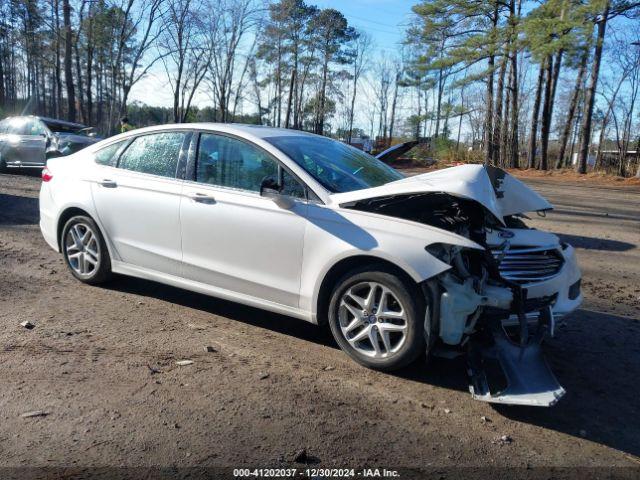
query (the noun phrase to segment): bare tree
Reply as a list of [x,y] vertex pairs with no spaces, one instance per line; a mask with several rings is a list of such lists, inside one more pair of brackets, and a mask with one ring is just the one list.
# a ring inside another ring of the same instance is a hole
[[[208,80],[218,113],[218,119],[222,122],[229,122],[230,112],[229,105],[233,96],[238,99],[241,94],[242,81],[249,67],[249,55],[245,56],[245,63],[238,73],[237,67],[240,48],[248,32],[254,28],[259,19],[257,6],[253,0],[208,0],[207,9],[209,13],[207,17],[206,29],[209,33],[207,45],[211,53],[211,60],[207,68]],[[256,47],[254,42],[249,53]],[[241,80],[237,81],[238,74],[240,74]]]
[[581,55],[579,67],[569,106],[567,116],[564,122],[564,126],[560,141],[560,148],[556,166],[556,168],[562,168],[565,164],[565,153],[571,130],[573,124],[578,102],[582,91],[588,56],[588,49],[585,49]]
[[71,8],[69,0],[63,0],[63,18],[65,34],[65,46],[64,65],[67,100],[68,117],[70,121],[74,122],[76,118],[75,89],[74,84],[72,64],[72,49],[73,35],[71,23]]
[[173,93],[173,120],[177,123],[186,122],[193,98],[209,67],[212,55],[212,50],[206,40],[206,24],[203,20],[204,11],[202,3],[198,0],[165,0],[167,8],[162,17],[162,34],[160,41],[161,56],[169,83]]
[[354,39],[350,48],[350,55],[352,59],[351,70],[351,79],[352,85],[351,96],[351,100],[349,112],[349,120],[347,141],[351,143],[353,132],[353,126],[358,85],[361,76],[367,67],[368,57],[372,44],[371,37],[365,32],[359,31]]

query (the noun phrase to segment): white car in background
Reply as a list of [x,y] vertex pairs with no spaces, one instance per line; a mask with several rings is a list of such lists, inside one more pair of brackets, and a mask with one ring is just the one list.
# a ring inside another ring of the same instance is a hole
[[[183,124],[144,128],[104,140],[73,155],[48,161],[40,194],[41,231],[51,247],[62,253],[72,274],[83,283],[98,284],[116,273],[148,279],[329,326],[338,345],[357,362],[372,368],[391,371],[413,362],[420,354],[466,349],[472,362],[472,392],[476,398],[494,402],[551,405],[564,393],[540,355],[539,341],[554,330],[555,321],[581,304],[580,275],[573,249],[552,234],[528,228],[522,221],[523,213],[552,209],[547,201],[503,170],[477,165],[465,165],[408,178],[368,154],[331,139],[297,131],[247,125]],[[507,383],[499,391],[491,388],[481,365],[491,356],[499,361]]]

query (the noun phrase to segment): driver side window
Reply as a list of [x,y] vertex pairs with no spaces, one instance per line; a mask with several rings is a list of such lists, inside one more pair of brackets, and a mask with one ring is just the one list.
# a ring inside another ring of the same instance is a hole
[[[201,133],[197,152],[196,175],[196,182],[206,183],[218,186],[233,188],[255,192],[259,192],[262,181],[267,177],[278,178],[278,163],[265,152],[249,143],[237,139],[215,134]],[[284,170],[282,194],[298,198],[304,198],[304,188],[290,175]]]
[[215,134],[203,133],[200,138],[197,156],[196,173],[196,178],[198,182],[227,187],[259,192],[261,183],[265,177],[277,175],[277,163],[265,153],[251,145],[236,139]]

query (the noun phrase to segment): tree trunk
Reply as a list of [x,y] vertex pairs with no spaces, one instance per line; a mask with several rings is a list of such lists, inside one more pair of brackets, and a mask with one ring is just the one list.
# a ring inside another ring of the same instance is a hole
[[439,128],[440,124],[441,112],[441,106],[443,91],[443,69],[441,68],[439,69],[438,78],[437,100],[436,105],[436,117],[435,130],[434,137],[438,137],[440,133]]
[[293,96],[294,87],[295,83],[296,69],[295,67],[292,71],[290,81],[288,96],[287,105],[284,128],[289,128],[289,125],[291,116],[291,112]]
[[506,51],[501,60],[497,86],[495,95],[496,97],[495,102],[493,132],[493,148],[492,161],[494,165],[498,165],[500,160],[502,137],[502,126],[504,88],[504,81],[506,73],[507,61]]
[[394,127],[396,114],[397,103],[399,82],[400,78],[400,74],[398,72],[395,79],[394,91],[392,103],[391,108],[391,115],[389,129],[389,147],[393,140]]
[[548,170],[548,144],[551,122],[552,100],[551,96],[553,77],[553,56],[548,56],[546,60],[545,77],[545,89],[543,105],[541,128],[541,157],[539,165],[539,169],[544,170]]
[[323,67],[322,80],[319,102],[318,116],[316,124],[315,133],[320,135],[324,135],[325,110],[326,94],[327,81],[328,73],[328,57],[325,56],[325,61]]
[[347,142],[350,144],[352,140],[353,132],[354,113],[355,109],[355,104],[357,92],[357,77],[358,76],[354,75],[353,82],[353,87],[349,115],[349,126]]
[[[511,168],[519,168],[519,138],[518,131],[519,103],[517,56],[517,49],[513,47],[511,57],[511,84],[510,88],[511,92],[510,132],[509,141],[509,152],[508,163]],[[512,10],[515,8],[515,2],[512,2]],[[511,11],[515,16],[515,11]]]
[[636,143],[636,160],[638,163],[637,171],[636,174],[636,178],[640,178],[640,135]]
[[586,66],[588,58],[588,50],[585,50],[581,57],[580,64],[574,88],[570,102],[568,113],[565,122],[560,142],[560,150],[556,165],[556,168],[562,168],[566,165],[565,158],[566,147],[569,139],[578,101],[584,80],[584,75],[586,70]]
[[[493,157],[493,112],[492,105],[493,107],[493,73],[490,73],[487,79],[487,98],[486,102],[487,108],[484,125],[485,123],[484,129],[485,165],[490,165]],[[490,57],[489,62],[489,69],[492,71],[494,67],[494,61],[493,57]]]
[[82,68],[81,64],[79,48],[78,47],[79,41],[76,41],[74,46],[76,65],[76,75],[78,87],[78,99],[79,107],[80,121],[89,124],[85,117],[85,113],[83,103],[83,98],[85,98],[83,90]]
[[[487,96],[486,100],[487,108],[484,125],[485,127],[485,165],[489,165],[493,156],[493,103],[494,101],[493,88],[495,61],[495,55],[491,46],[491,52],[488,58],[488,67],[487,90]],[[496,1],[492,18],[492,27],[494,31],[497,26],[499,9],[498,11],[498,4]]]
[[[496,164],[500,166],[501,168],[505,166],[505,160],[507,155],[508,143],[510,109],[511,105],[511,91],[510,87],[511,81],[511,70],[508,66],[509,76],[505,89],[504,87],[503,113],[500,122],[500,139],[496,138],[496,143],[499,147],[498,154],[496,154]],[[508,62],[508,56],[506,60]]]
[[591,138],[592,121],[596,90],[602,56],[603,46],[610,7],[610,2],[607,0],[604,12],[597,22],[597,38],[595,46],[594,55],[589,86],[586,91],[582,127],[580,138],[580,144],[577,167],[577,172],[581,174],[585,174],[587,170],[587,164]]
[[527,168],[531,169],[535,168],[536,162],[535,163],[536,157],[537,135],[539,115],[544,78],[545,66],[544,62],[540,64],[535,97],[532,112],[531,123],[531,127],[529,139]]
[[67,92],[67,101],[68,109],[67,116],[70,121],[74,122],[76,119],[75,96],[75,90],[73,81],[72,56],[72,41],[71,16],[71,10],[69,0],[63,0],[63,18],[65,30],[65,80]]
[[62,115],[62,90],[61,69],[60,38],[60,29],[59,6],[59,1],[55,0],[53,3],[54,7],[54,24],[55,46],[55,114],[56,118],[60,118]]

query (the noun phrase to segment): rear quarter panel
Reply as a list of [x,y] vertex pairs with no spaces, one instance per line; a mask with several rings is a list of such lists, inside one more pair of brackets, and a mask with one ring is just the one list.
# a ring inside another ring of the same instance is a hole
[[57,232],[61,216],[68,208],[78,208],[88,213],[98,224],[100,228],[91,193],[91,183],[96,166],[91,156],[80,152],[73,155],[51,159],[47,161],[47,167],[54,177],[48,182],[43,182],[40,193],[40,205],[41,229],[48,243],[59,251]]

